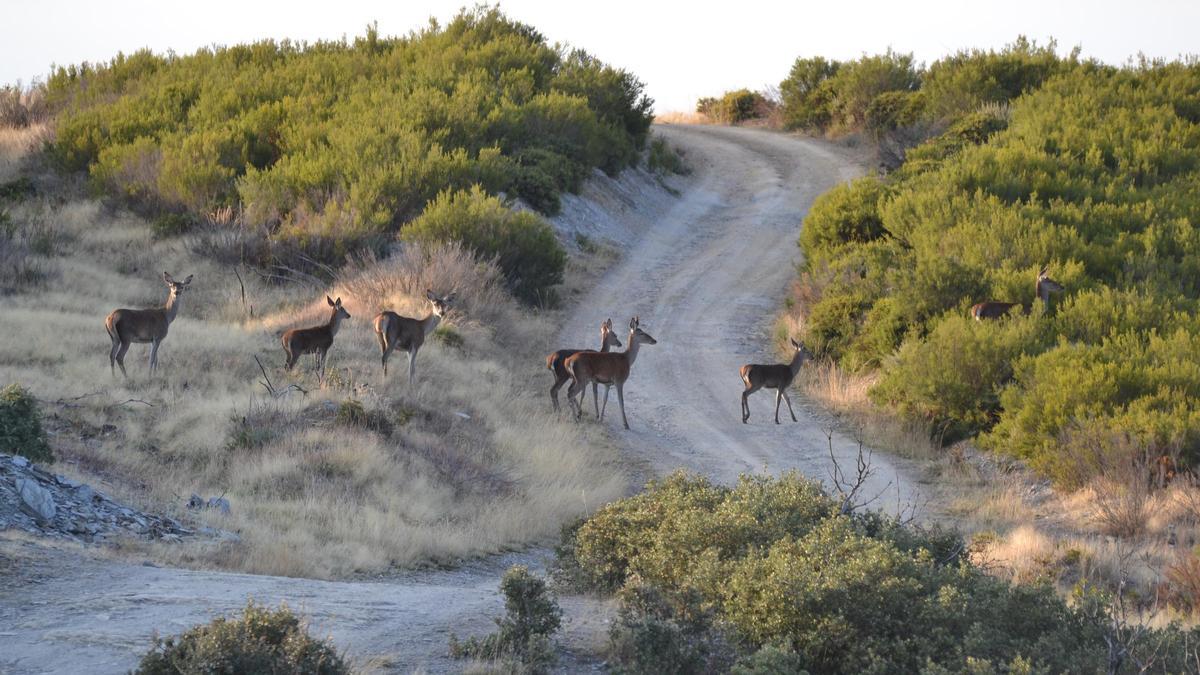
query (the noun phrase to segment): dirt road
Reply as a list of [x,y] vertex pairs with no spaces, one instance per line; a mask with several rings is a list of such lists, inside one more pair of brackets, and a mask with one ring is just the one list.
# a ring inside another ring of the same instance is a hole
[[[793,395],[799,423],[772,424],[770,394],[753,396],[751,425],[740,423],[738,367],[744,362],[770,359],[770,318],[781,302],[799,252],[794,244],[801,217],[816,194],[857,173],[854,165],[820,144],[764,131],[710,127],[665,127],[659,131],[685,152],[696,173],[678,200],[634,241],[619,264],[582,301],[566,323],[563,343],[592,344],[597,323],[610,314],[621,327],[635,313],[660,344],[643,348],[625,393],[632,431],[622,431],[614,394],[607,418],[631,459],[644,461],[651,472],[663,472],[682,466],[730,482],[741,471],[797,469],[823,479],[828,471],[827,420]],[[546,550],[500,556],[450,571],[418,572],[363,582],[327,582],[212,572],[194,572],[91,559],[77,553],[56,553],[32,544],[9,541],[0,544],[17,573],[0,575],[0,673],[116,673],[133,667],[154,632],[171,633],[241,607],[248,596],[269,605],[284,601],[313,618],[313,632],[330,636],[360,664],[377,656],[382,670],[439,672],[458,671],[462,665],[445,659],[447,633],[466,634],[485,632],[503,605],[495,590],[501,571],[514,562],[537,566]],[[582,599],[566,599],[566,630],[573,644],[602,638],[607,607]],[[901,473],[901,498],[913,483],[903,477],[903,467],[877,454],[872,491],[888,490],[890,503],[895,503],[894,480]],[[835,453],[852,466],[857,447],[851,439],[835,434]]]
[[[793,393],[791,397],[799,423],[793,423],[783,403],[778,426],[773,423],[774,391],[763,390],[750,397],[751,423],[741,424],[739,367],[748,362],[776,362],[771,350],[773,317],[780,307],[800,254],[795,242],[802,218],[817,195],[860,172],[857,166],[821,143],[763,130],[704,126],[665,126],[657,131],[683,150],[697,175],[684,195],[577,306],[574,318],[563,334],[563,344],[590,344],[597,324],[610,315],[623,338],[630,315],[640,315],[642,328],[658,340],[658,345],[642,347],[625,392],[631,431],[623,431],[614,390],[604,422],[614,426],[634,457],[645,459],[657,475],[681,466],[730,483],[742,472],[796,469],[811,477],[828,479],[830,421]],[[865,493],[894,508],[896,503],[913,501],[912,484],[902,463],[879,453],[873,457],[874,474]],[[834,453],[844,467],[854,470],[858,443],[841,433],[833,433]]]

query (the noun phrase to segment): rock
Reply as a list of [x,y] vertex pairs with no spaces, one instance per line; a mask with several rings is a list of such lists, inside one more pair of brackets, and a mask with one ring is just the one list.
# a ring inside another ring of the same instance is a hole
[[196,494],[192,494],[189,499],[187,503],[187,508],[192,510],[196,510],[200,509],[204,507],[204,502],[203,498]]
[[75,489],[76,496],[86,504],[94,501],[97,495],[93,488],[85,484]]
[[69,488],[78,488],[84,485],[80,482],[61,475],[56,475],[54,480],[59,484]]
[[207,503],[207,508],[220,510],[223,515],[229,515],[231,511],[231,507],[230,503],[227,499],[220,497],[211,497]]
[[43,526],[52,522],[57,514],[57,510],[51,493],[33,480],[18,477],[16,481],[16,487],[22,502],[22,509],[31,515]]
[[14,455],[11,460],[14,465],[20,468],[28,467],[30,463],[28,459],[22,456]]

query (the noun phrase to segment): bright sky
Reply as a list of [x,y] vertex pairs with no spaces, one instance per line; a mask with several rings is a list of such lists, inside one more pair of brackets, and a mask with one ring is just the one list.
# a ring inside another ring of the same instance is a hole
[[[1200,52],[1200,3],[1193,0],[1086,1],[1026,0],[980,3],[964,0],[887,0],[770,2],[747,0],[708,3],[643,0],[502,0],[499,5],[509,16],[533,25],[550,39],[582,47],[607,62],[631,70],[645,82],[659,112],[692,109],[697,98],[745,86],[756,90],[779,82],[799,55],[847,59],[892,48],[928,62],[964,47],[999,48],[1022,33],[1041,42],[1054,36],[1062,53],[1079,44],[1086,55],[1117,64],[1138,53],[1169,58]],[[368,23],[376,20],[383,35],[402,34],[425,25],[431,15],[445,23],[465,0],[313,1],[209,0],[203,3],[162,0],[5,0],[0,10],[7,26],[0,32],[0,84],[46,77],[50,65],[107,60],[119,51],[130,52],[143,47],[186,54],[204,45],[241,43],[265,38],[315,40],[360,35]]]

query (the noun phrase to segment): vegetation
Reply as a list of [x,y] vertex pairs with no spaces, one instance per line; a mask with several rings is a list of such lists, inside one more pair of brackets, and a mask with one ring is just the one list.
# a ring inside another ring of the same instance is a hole
[[293,673],[299,675],[340,675],[351,670],[328,642],[311,638],[298,617],[285,606],[273,611],[250,601],[242,612],[234,618],[219,617],[207,624],[197,626],[176,637],[156,638],[154,647],[142,659],[135,673],[139,675],[199,675],[249,673]]
[[741,89],[727,92],[719,98],[703,98],[698,101],[696,112],[720,123],[733,124],[767,116],[771,104],[763,94],[745,89]]
[[[382,38],[373,27],[354,41],[303,43],[269,41],[201,50],[189,56],[157,55],[143,51],[98,65],[86,64],[55,69],[46,86],[47,103],[57,116],[52,155],[65,170],[87,171],[96,189],[155,215],[173,214],[161,220],[163,234],[178,233],[188,221],[202,220],[221,208],[236,208],[243,227],[269,229],[274,239],[333,260],[403,229],[441,194],[474,189],[517,196],[544,213],[556,213],[561,192],[576,189],[595,167],[614,174],[638,161],[648,133],[651,101],[642,94],[643,84],[626,71],[613,69],[582,51],[550,46],[534,28],[511,20],[492,7],[460,12],[451,22],[397,38]],[[509,219],[493,228],[519,249],[527,236],[524,219]],[[537,273],[556,277],[552,267]]]
[[12,455],[20,455],[38,463],[50,463],[54,461],[53,453],[47,442],[46,435],[42,427],[41,418],[36,399],[26,390],[18,384],[11,384],[0,391],[0,452]]
[[[612,632],[612,652],[619,672],[812,672],[816,673],[971,672],[1130,672],[1137,660],[1159,673],[1181,668],[1197,636],[1173,626],[1150,633],[1141,647],[1126,643],[1111,621],[1104,596],[1082,588],[1072,605],[1065,602],[1048,585],[1013,585],[985,574],[966,559],[966,547],[954,534],[911,527],[875,513],[841,514],[840,502],[826,495],[817,484],[790,473],[778,478],[744,476],[734,488],[718,486],[698,477],[676,473],[633,497],[611,503],[577,527],[566,531],[558,552],[560,570],[578,584],[601,590],[619,589],[623,608]],[[1110,646],[1132,650],[1117,657]]]
[[[1193,188],[1200,176],[1200,108],[1194,93],[1200,85],[1200,67],[1193,63],[1143,63],[1122,69],[1054,60],[1047,52],[1019,44],[1001,55],[968,53],[930,70],[928,100],[947,110],[1026,91],[1010,105],[961,115],[939,136],[911,150],[903,167],[887,177],[866,177],[820,197],[807,216],[800,242],[807,256],[796,301],[814,346],[849,370],[881,369],[882,377],[872,393],[876,401],[929,423],[946,442],[979,433],[982,446],[1021,457],[1065,485],[1086,482],[1096,455],[1125,454],[1125,460],[1165,458],[1192,467],[1200,457],[1200,369],[1200,325],[1194,320],[1200,289],[1195,283],[1200,205]],[[1067,290],[1046,310],[1034,298],[1034,279],[1043,264]],[[967,317],[971,304],[990,299],[1019,303],[1006,319],[980,323]]]
[[549,639],[560,628],[562,612],[544,580],[530,573],[526,567],[518,565],[508,569],[501,579],[500,590],[505,598],[506,616],[495,620],[499,631],[481,638],[473,637],[461,642],[452,633],[450,641],[450,654],[457,658],[470,658],[504,664],[504,672],[545,673],[555,664],[556,657]]

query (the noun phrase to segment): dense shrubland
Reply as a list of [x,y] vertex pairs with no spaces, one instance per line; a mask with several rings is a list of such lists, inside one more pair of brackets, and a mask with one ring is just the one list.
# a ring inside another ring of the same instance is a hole
[[[1196,322],[1200,207],[1196,192],[1200,177],[1200,66],[1194,63],[1141,63],[1124,69],[1056,60],[1036,51],[1017,58],[970,53],[935,65],[925,79],[926,104],[948,113],[1027,91],[1009,106],[987,106],[958,116],[942,134],[908,152],[906,164],[886,177],[872,176],[841,186],[819,198],[805,220],[801,241],[806,257],[795,303],[813,345],[849,370],[881,370],[874,400],[929,423],[947,441],[977,434],[985,447],[1019,456],[1064,484],[1086,482],[1093,457],[1125,453],[1129,461],[1165,459],[1192,467],[1200,455],[1200,324]],[[971,304],[991,299],[1024,304],[1001,320],[980,323],[967,317]],[[1034,279],[1043,264],[1067,290],[1046,310],[1034,298]]]
[[[825,673],[1072,672],[1136,672],[1135,661],[1158,673],[1182,670],[1198,636],[1172,626],[1143,635],[1140,645],[1126,644],[1102,594],[1082,587],[1069,604],[1048,585],[1013,585],[990,576],[967,560],[967,547],[954,535],[938,530],[917,529],[876,513],[842,514],[839,501],[825,494],[818,484],[789,473],[779,478],[743,477],[734,488],[715,485],[702,478],[676,473],[633,497],[611,503],[578,526],[565,531],[558,553],[558,575],[570,584],[605,592],[617,591],[623,608],[611,631],[612,656],[619,672],[801,672]],[[1132,650],[1117,658],[1122,646]]]
[[[201,50],[189,56],[157,55],[142,51],[98,65],[87,64],[57,68],[46,83],[47,104],[57,117],[52,155],[66,171],[87,171],[95,188],[153,214],[183,214],[197,223],[223,207],[237,209],[239,226],[270,231],[272,238],[333,260],[364,246],[376,246],[415,218],[442,192],[473,189],[519,197],[543,213],[556,213],[561,192],[576,190],[595,167],[612,175],[637,161],[648,134],[650,103],[639,80],[580,51],[550,45],[532,27],[507,19],[495,9],[479,8],[405,37],[383,38],[372,28],[356,40],[305,44],[271,41]],[[515,241],[524,238],[523,219],[518,232],[497,231]],[[557,243],[538,240],[537,245],[557,250]]]

